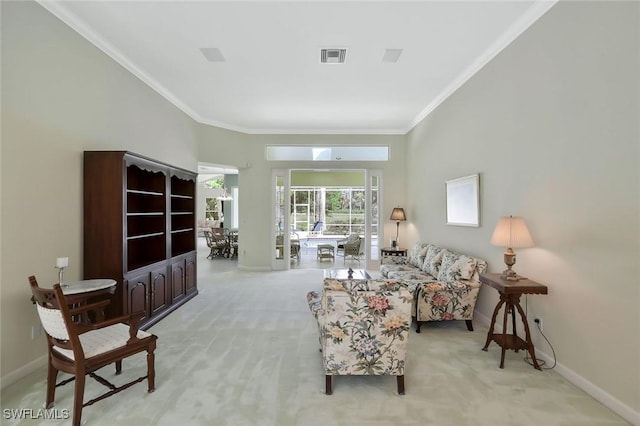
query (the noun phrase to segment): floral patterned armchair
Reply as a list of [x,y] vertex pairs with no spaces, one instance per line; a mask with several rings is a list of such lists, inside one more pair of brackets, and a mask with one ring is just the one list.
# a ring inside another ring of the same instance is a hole
[[332,394],[332,377],[336,375],[396,375],[398,394],[404,395],[404,375],[407,341],[411,319],[412,294],[402,285],[393,280],[342,280],[325,278],[322,296],[313,291],[307,295],[310,308],[317,320],[320,336],[320,342],[325,372],[326,394]]

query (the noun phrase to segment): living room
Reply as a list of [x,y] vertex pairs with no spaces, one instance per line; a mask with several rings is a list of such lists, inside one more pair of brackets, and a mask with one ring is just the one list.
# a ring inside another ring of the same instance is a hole
[[[559,2],[405,134],[272,134],[244,133],[195,121],[36,2],[2,2],[2,165],[1,376],[3,389],[44,366],[46,349],[43,339],[31,340],[31,329],[39,320],[29,300],[28,275],[37,275],[43,285],[56,282],[55,258],[69,256],[67,275],[72,279],[82,279],[82,151],[87,150],[127,150],[195,171],[198,161],[238,167],[240,243],[250,248],[238,256],[240,272],[269,275],[271,234],[264,218],[270,217],[270,175],[273,168],[290,168],[290,164],[265,161],[264,145],[386,145],[390,149],[389,162],[331,164],[331,168],[381,168],[384,176],[383,214],[388,215],[395,206],[404,206],[408,220],[401,225],[401,245],[406,247],[423,240],[486,259],[492,272],[503,270],[503,250],[489,243],[498,217],[511,214],[525,217],[536,246],[518,250],[517,272],[549,287],[549,295],[527,298],[528,317],[544,317],[545,331],[559,359],[555,371],[632,424],[640,424],[640,287],[638,283],[640,248],[639,111],[638,2]],[[446,225],[445,181],[477,173],[480,177],[480,227],[462,227]],[[482,288],[476,307],[476,322],[486,324],[497,301],[497,292]],[[534,343],[545,359],[551,355],[542,337],[534,333]],[[396,222],[384,219],[385,241],[396,234]],[[294,165],[303,169],[317,167],[310,162]],[[410,335],[416,341],[429,335]]]

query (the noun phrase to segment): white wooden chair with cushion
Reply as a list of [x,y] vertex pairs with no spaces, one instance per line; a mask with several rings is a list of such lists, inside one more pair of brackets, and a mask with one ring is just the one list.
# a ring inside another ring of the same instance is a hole
[[[82,409],[146,379],[148,383],[148,392],[153,392],[155,385],[154,354],[157,336],[137,329],[142,313],[120,317],[98,323],[91,323],[85,320],[91,316],[87,313],[102,310],[109,300],[77,306],[69,305],[59,284],[55,284],[52,289],[40,288],[34,276],[29,276],[34,301],[48,341],[48,370],[47,377],[46,408],[52,407],[55,399],[55,388],[75,380],[73,416],[72,425],[77,426],[81,424]],[[143,351],[147,351],[147,368],[146,375],[117,387],[94,372],[107,365],[115,363],[116,375],[121,373],[123,359]],[[86,374],[111,389],[86,403],[83,402]],[[58,370],[75,376],[56,384]]]

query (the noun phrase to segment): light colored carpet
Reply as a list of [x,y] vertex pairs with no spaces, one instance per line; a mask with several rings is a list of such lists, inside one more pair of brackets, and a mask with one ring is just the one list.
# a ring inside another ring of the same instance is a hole
[[[474,332],[467,332],[464,322],[435,323],[424,325],[421,334],[410,332],[406,376],[406,396],[397,395],[395,377],[335,377],[333,396],[324,395],[324,378],[316,326],[308,309],[305,296],[308,291],[319,288],[322,278],[321,269],[303,269],[263,273],[237,271],[228,260],[207,261],[199,259],[199,296],[149,330],[159,337],[156,355],[156,392],[146,394],[146,381],[83,410],[84,424],[97,425],[399,425],[617,425],[626,422],[553,371],[537,371],[523,361],[523,353],[508,351],[504,370],[498,368],[500,349],[493,343],[487,352],[481,351],[487,330],[478,323]],[[44,401],[46,372],[44,368],[3,390],[1,409],[40,408]],[[114,376],[112,366],[100,371],[117,384],[144,374],[145,356],[139,355],[124,362],[122,377]],[[57,389],[56,409],[72,409],[73,384]],[[69,424],[70,420],[10,420],[3,415],[2,424]],[[89,378],[84,400],[94,397],[105,388]]]

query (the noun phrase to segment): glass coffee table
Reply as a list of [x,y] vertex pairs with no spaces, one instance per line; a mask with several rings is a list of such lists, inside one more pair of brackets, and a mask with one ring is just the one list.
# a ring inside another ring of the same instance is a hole
[[324,269],[324,278],[339,279],[371,279],[371,277],[367,271],[363,269]]

